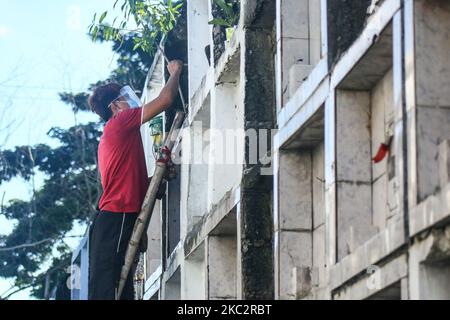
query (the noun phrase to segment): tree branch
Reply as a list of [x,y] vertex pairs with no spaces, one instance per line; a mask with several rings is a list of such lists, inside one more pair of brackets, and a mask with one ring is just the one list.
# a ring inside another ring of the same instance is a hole
[[18,249],[35,246],[46,242],[48,241],[55,240],[52,238],[48,238],[35,242],[31,243],[27,243],[19,245],[8,247],[0,247],[0,251],[12,251]]
[[33,286],[35,284],[31,284],[23,287],[21,287],[5,296],[6,297],[0,297],[0,300],[6,300],[16,293],[17,293],[24,290],[29,288]]
[[[8,247],[0,247],[0,252],[3,251],[12,251],[18,249],[35,246],[44,243],[48,241],[57,240],[60,238],[53,239],[55,238],[47,238],[31,243],[26,243],[14,246]],[[84,235],[74,235],[72,236],[66,236],[61,238],[61,239],[70,238],[81,237]]]

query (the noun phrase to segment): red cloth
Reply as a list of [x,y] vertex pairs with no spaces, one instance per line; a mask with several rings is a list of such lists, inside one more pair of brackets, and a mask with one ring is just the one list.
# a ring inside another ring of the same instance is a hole
[[98,149],[98,165],[100,173],[103,190],[99,205],[100,210],[115,212],[139,212],[148,187],[148,179],[144,153],[140,132],[141,118],[141,108],[134,108],[125,110],[112,117],[105,125],[100,141]]

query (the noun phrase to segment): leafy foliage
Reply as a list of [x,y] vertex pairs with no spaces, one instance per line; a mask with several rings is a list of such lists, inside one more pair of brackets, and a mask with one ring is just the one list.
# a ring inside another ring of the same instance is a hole
[[233,0],[213,0],[214,4],[219,7],[219,12],[218,16],[208,22],[211,24],[221,26],[228,28],[234,27],[238,24],[240,15],[239,14],[239,1]]
[[[66,130],[58,128],[53,128],[48,135],[59,140],[61,145],[55,149],[43,144],[32,147],[28,146],[17,147],[13,150],[5,150],[0,152],[0,181],[5,182],[17,176],[28,180],[32,179],[36,169],[45,174],[46,178],[42,188],[34,192],[33,196],[29,201],[19,200],[12,200],[2,208],[2,214],[7,219],[15,222],[14,230],[8,235],[0,237],[0,277],[14,278],[16,287],[20,288],[29,286],[33,287],[33,294],[40,298],[45,297],[41,294],[44,285],[41,281],[47,272],[36,274],[49,258],[53,260],[52,265],[63,256],[69,254],[68,249],[63,240],[67,233],[72,229],[74,221],[88,222],[91,214],[95,211],[95,207],[99,194],[99,184],[96,163],[97,146],[101,132],[99,123],[89,123],[84,125],[78,125]],[[67,276],[62,266],[53,278],[54,284],[58,277]],[[32,243],[36,244],[12,250],[4,249]],[[56,256],[52,257],[56,249]]]
[[[133,44],[133,50],[140,49],[150,54],[154,54],[162,35],[165,36],[173,28],[177,18],[180,13],[179,11],[183,4],[183,1],[176,1],[168,0],[164,1],[144,0],[121,0],[122,2],[120,9],[122,16],[120,23],[116,24],[119,17],[115,17],[111,25],[103,22],[110,12],[105,11],[97,17],[96,13],[88,31],[95,40],[101,33],[105,40],[110,40],[121,41],[127,35],[132,34]],[[115,9],[120,0],[116,0],[112,8]],[[130,21],[130,16],[134,19]]]

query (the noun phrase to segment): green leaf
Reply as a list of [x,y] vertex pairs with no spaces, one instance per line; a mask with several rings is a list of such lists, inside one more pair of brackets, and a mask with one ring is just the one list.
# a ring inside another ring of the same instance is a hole
[[99,24],[101,24],[105,18],[107,14],[107,11],[103,12],[104,13],[100,16],[99,20]]
[[123,12],[124,11],[126,6],[127,6],[127,2],[125,1],[124,1],[121,7],[121,11]]
[[227,17],[232,17],[234,14],[232,7],[223,0],[215,0],[215,2],[225,13]]
[[111,38],[112,30],[113,29],[109,27],[105,27],[104,32],[104,36],[105,40],[110,40]]
[[223,19],[219,18],[216,18],[208,22],[208,24],[213,25],[223,26],[227,27],[231,27],[232,25],[227,21]]
[[142,46],[142,42],[140,41],[136,43],[135,44],[133,47],[133,51],[134,51],[140,47]]
[[97,27],[96,25],[93,29],[92,37],[94,41],[96,40],[98,35],[99,29],[98,25]]

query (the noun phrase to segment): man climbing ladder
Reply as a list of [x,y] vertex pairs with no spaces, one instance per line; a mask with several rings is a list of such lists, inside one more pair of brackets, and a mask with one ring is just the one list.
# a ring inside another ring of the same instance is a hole
[[[89,281],[89,300],[116,300],[121,269],[124,263],[126,250],[130,239],[137,216],[140,211],[148,186],[148,181],[143,148],[140,132],[140,126],[171,106],[178,92],[179,80],[182,69],[182,61],[175,60],[169,62],[167,66],[170,76],[165,86],[156,99],[140,107],[133,98],[134,94],[114,83],[109,84],[96,88],[88,100],[90,107],[106,122],[100,141],[98,149],[98,165],[103,191],[99,204],[99,210],[94,219],[90,238]],[[129,275],[120,297],[125,300],[134,299],[132,276]]]

